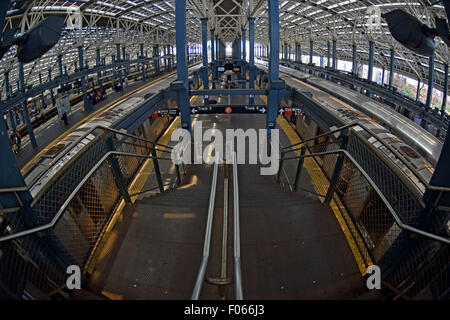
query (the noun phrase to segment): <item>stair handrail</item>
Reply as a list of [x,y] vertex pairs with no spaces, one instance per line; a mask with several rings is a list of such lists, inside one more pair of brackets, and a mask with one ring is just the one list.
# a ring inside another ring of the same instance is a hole
[[342,154],[346,156],[360,172],[380,198],[388,210],[390,214],[393,218],[395,222],[400,228],[411,232],[428,238],[445,244],[450,244],[450,238],[446,238],[417,228],[404,223],[387,199],[375,183],[370,177],[367,173],[351,155],[347,150],[343,149],[338,149],[336,150],[320,152],[298,156],[287,157],[282,160],[289,160],[320,156],[334,154]]
[[[434,186],[429,184],[417,170],[396,150],[390,145],[378,137],[379,136],[370,129],[360,120],[355,120],[348,124],[335,129],[331,130],[308,139],[302,140],[303,141],[282,148],[281,155],[302,149],[300,148],[296,148],[291,150],[287,150],[288,148],[292,148],[306,143],[314,140],[321,137],[328,136],[334,133],[341,132],[345,130],[356,126],[360,127],[375,138],[379,142],[401,160],[402,164],[404,164],[420,181],[427,189],[435,191],[450,192],[450,188],[448,187]],[[370,147],[373,149],[372,145],[367,145]]]
[[208,264],[210,251],[212,228],[214,214],[215,198],[217,185],[217,181],[219,158],[219,153],[217,152],[215,156],[211,186],[210,196],[209,201],[207,219],[206,229],[205,234],[203,251],[201,263],[191,297],[191,300],[198,300],[200,296],[202,289],[205,277],[206,269]]
[[240,242],[240,223],[239,200],[239,188],[237,166],[237,159],[236,152],[233,152],[233,192],[234,228],[234,278],[235,300],[243,300],[242,275],[241,269]]
[[[83,140],[87,138],[87,136],[97,129],[101,129],[107,132],[125,136],[139,140],[148,143],[152,144],[155,148],[159,146],[165,148],[172,149],[172,147],[157,143],[151,141],[131,134],[102,125],[98,124],[89,129],[87,132],[71,143],[64,153],[62,153],[59,155],[48,164],[46,169],[39,174],[29,183],[25,186],[21,187],[1,188],[0,193],[19,192],[24,192],[29,191],[34,184],[41,178],[51,170],[53,165],[55,164]],[[59,169],[62,170],[67,167],[70,163],[68,162]],[[157,151],[168,152],[170,151],[160,150]]]
[[[55,226],[62,216],[71,202],[75,197],[83,186],[88,180],[105,161],[109,158],[113,156],[118,156],[135,157],[149,159],[156,159],[156,157],[148,155],[144,155],[129,153],[114,151],[109,151],[99,160],[85,176],[77,185],[70,194],[59,209],[50,222],[31,228],[18,232],[13,233],[5,236],[0,236],[0,243],[3,242],[16,239],[39,232],[44,231],[51,228]],[[173,160],[170,158],[158,157],[157,160]]]

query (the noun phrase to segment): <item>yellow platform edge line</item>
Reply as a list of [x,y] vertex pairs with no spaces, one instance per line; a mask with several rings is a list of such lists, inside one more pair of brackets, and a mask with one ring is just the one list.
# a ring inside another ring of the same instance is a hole
[[[358,243],[363,244],[363,242],[357,234],[355,235],[350,231],[341,212],[341,210],[346,213],[346,211],[342,204],[337,204],[333,198],[330,203],[330,207],[334,214],[345,236],[354,257],[360,273],[365,276],[367,267],[355,241],[354,237],[356,235]],[[277,118],[277,122],[293,145],[301,141],[297,134],[284,117],[280,116]],[[317,176],[314,174],[314,170],[321,170],[314,161],[309,161],[308,165],[305,165],[314,187],[318,193],[323,192],[321,185],[317,180]],[[369,254],[366,252],[365,245],[360,248],[363,250],[369,265],[372,264]],[[296,154],[300,155],[300,150],[296,150]],[[352,229],[356,229],[353,225]],[[349,223],[353,223],[350,220]]]

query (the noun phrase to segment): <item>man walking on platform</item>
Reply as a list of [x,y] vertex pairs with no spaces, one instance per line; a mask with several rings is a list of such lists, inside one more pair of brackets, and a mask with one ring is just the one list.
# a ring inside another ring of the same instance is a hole
[[68,125],[68,121],[67,114],[66,110],[64,106],[61,106],[61,110],[62,118],[61,118],[64,122],[66,126]]

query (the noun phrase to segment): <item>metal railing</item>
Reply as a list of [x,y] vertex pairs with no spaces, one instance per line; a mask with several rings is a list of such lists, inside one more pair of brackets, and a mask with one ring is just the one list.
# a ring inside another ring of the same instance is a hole
[[240,243],[240,229],[239,198],[239,191],[236,151],[233,154],[233,197],[234,219],[234,274],[235,274],[234,278],[235,300],[243,300],[242,274],[241,269]]
[[[64,175],[71,175],[70,179],[72,184],[76,183],[81,180],[89,168],[112,148],[126,152],[144,154],[153,153],[157,151],[166,153],[170,153],[171,147],[167,146],[117,130],[101,125],[96,125],[88,130],[81,136],[75,140],[66,147],[64,152],[60,154],[48,164],[46,169],[38,174],[29,182],[27,186],[14,188],[6,188],[0,189],[0,193],[12,193],[19,200],[18,193],[30,191],[34,188],[40,187],[41,181],[47,176],[49,181],[41,188],[34,197],[30,205],[33,209],[42,200],[41,197],[47,193],[49,193],[49,189],[54,188],[53,184],[60,180],[64,179]],[[21,203],[19,207],[11,208],[4,208],[0,209],[0,213],[13,212],[17,212],[23,205]],[[54,175],[54,169],[60,161],[64,163]],[[75,153],[68,162],[63,159],[72,152]],[[84,147],[86,140],[91,141],[80,151],[77,150],[81,143]],[[77,166],[80,161],[86,164],[84,169]],[[70,172],[72,167],[78,171],[78,174]],[[92,135],[96,137],[93,139],[87,139]],[[132,141],[133,142],[126,141],[125,138]]]
[[[330,206],[338,214],[348,230],[360,256],[366,266],[374,263],[382,267],[384,283],[397,292],[397,297],[416,297],[427,288],[440,294],[434,293],[437,297],[445,291],[445,283],[449,284],[446,276],[450,260],[450,241],[445,229],[445,217],[449,215],[435,209],[432,217],[426,213],[422,201],[405,186],[405,179],[400,178],[401,171],[395,170],[394,163],[390,165],[374,151],[372,146],[363,142],[363,138],[349,130],[352,126],[358,125],[364,129],[362,125],[354,123],[285,148],[281,151],[280,166],[277,179],[282,186],[293,191],[307,192]],[[418,178],[427,188],[447,193],[448,188],[435,187]],[[392,153],[402,159],[401,155],[392,150]],[[339,137],[334,136],[338,132],[342,132]],[[415,170],[410,171],[420,176]],[[387,149],[391,150],[390,146],[386,145]],[[426,223],[431,219],[433,223]]]
[[219,159],[219,154],[217,153],[215,158],[208,213],[202,260],[197,276],[196,281],[191,298],[193,300],[199,300],[205,279],[208,283],[219,286],[219,294],[222,299],[226,298],[224,286],[234,283],[235,300],[243,300],[242,278],[240,252],[240,232],[239,199],[238,179],[236,153],[234,151],[232,155],[233,187],[233,196],[234,244],[233,248],[234,262],[234,281],[232,282],[227,276],[226,270],[227,266],[227,252],[228,214],[228,184],[229,178],[227,172],[227,164],[225,164],[224,183],[224,211],[222,231],[222,248],[221,271],[220,278],[218,279],[205,276],[209,260],[212,228],[212,224],[214,215],[215,197],[217,182],[217,175]]
[[[31,225],[21,224],[22,230],[15,230],[13,223],[6,225],[0,240],[1,263],[0,268],[0,297],[4,296],[16,299],[26,292],[37,298],[44,298],[52,295],[65,287],[67,276],[66,270],[69,265],[77,265],[85,272],[93,261],[96,251],[101,248],[101,242],[115,215],[123,204],[135,194],[137,190],[146,186],[155,188],[161,192],[168,190],[174,183],[163,185],[161,176],[181,184],[180,172],[185,171],[173,163],[170,157],[157,157],[154,151],[152,155],[110,150],[106,152],[70,190],[48,222]],[[143,152],[146,148],[139,144],[134,145],[134,149]],[[148,175],[141,178],[141,170],[145,168]],[[5,215],[4,220],[13,220],[14,215]],[[114,142],[121,146],[119,141],[110,138],[109,142]],[[125,147],[131,150],[132,144],[126,143]],[[167,165],[163,168],[158,165],[162,161]]]
[[208,210],[207,220],[202,258],[201,263],[193,291],[191,296],[191,300],[198,300],[200,296],[205,278],[206,269],[208,264],[209,258],[211,241],[212,227],[213,219],[214,215],[215,197],[217,185],[217,180],[219,159],[219,155],[220,154],[216,153],[213,170]]

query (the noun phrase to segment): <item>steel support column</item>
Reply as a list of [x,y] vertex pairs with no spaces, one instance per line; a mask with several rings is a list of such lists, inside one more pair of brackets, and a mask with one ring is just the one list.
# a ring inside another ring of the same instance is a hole
[[313,62],[313,42],[311,39],[310,43],[310,47],[309,58],[309,63],[312,64]]
[[420,80],[418,80],[416,92],[416,96],[415,101],[418,102],[420,97],[420,84],[421,84]]
[[331,66],[331,49],[330,42],[327,42],[327,67],[330,68]]
[[443,96],[441,108],[441,119],[443,119],[443,117],[446,111],[447,100],[448,90],[448,64],[444,64],[444,81],[443,92]]
[[393,91],[393,80],[394,74],[395,56],[395,51],[392,49],[390,49],[390,66],[389,83],[389,90]]
[[[425,107],[425,111],[428,112],[431,107],[432,101],[433,90],[434,78],[434,53],[429,57],[428,78],[428,86],[426,102]],[[422,118],[421,122],[421,126],[426,129],[428,125],[427,121],[423,118]]]
[[275,128],[278,114],[278,107],[280,99],[279,89],[283,89],[284,82],[279,80],[279,48],[280,44],[279,37],[279,7],[278,0],[268,0],[269,33],[270,52],[269,65],[268,72],[269,70],[269,77],[268,110],[267,119],[268,139],[271,135],[271,130]]
[[[41,100],[42,108],[43,108],[47,107],[45,106],[44,93],[42,92],[40,96],[41,96]],[[42,75],[43,74],[39,73],[39,82],[41,86],[42,84]],[[44,115],[44,112],[42,112],[42,115]]]
[[58,55],[57,60],[58,60],[58,64],[59,76],[62,77],[63,77],[63,68],[62,59],[62,55]]
[[216,49],[215,60],[219,60],[220,59],[219,56],[219,46],[218,35],[215,35]]
[[[27,129],[28,134],[33,148],[37,148],[37,144],[32,126],[31,124],[30,117],[26,102],[25,101],[22,105],[23,114],[24,122],[26,123]],[[22,94],[26,93],[25,92],[24,74],[24,70],[23,63],[19,61],[19,89]]]
[[333,39],[332,43],[333,47],[332,48],[333,52],[332,50],[333,58],[333,69],[335,70],[337,69],[337,65],[336,50],[336,41],[337,40]]
[[[100,50],[98,47],[96,50],[96,66],[100,66],[101,62]],[[97,71],[97,77],[99,86],[102,91],[103,89],[103,85],[101,77],[102,75],[100,70],[98,73]]]
[[[142,79],[145,83],[146,79],[145,64],[143,61],[142,66]],[[140,55],[142,59],[144,56],[144,45],[142,42],[140,45]]]
[[[156,44],[153,48],[153,55],[155,70],[156,74],[159,75],[160,73],[160,63],[159,56],[160,58],[159,51],[159,46],[157,45]],[[154,58],[156,57],[157,59]]]
[[352,47],[352,73],[354,76],[357,75],[357,57],[356,44],[353,44]]
[[[86,91],[85,78],[83,75],[81,78],[81,83],[83,98],[83,102],[85,107],[85,111],[89,110],[88,109],[88,101]],[[80,70],[81,72],[84,68],[83,49],[83,48],[84,47],[80,46],[78,48],[78,54]]]
[[[242,60],[245,62],[246,61],[246,29],[242,29]],[[244,62],[244,65],[246,64]],[[245,76],[245,73],[244,74]]]
[[187,66],[186,51],[182,48],[186,48],[186,0],[175,0],[175,25],[176,41],[177,53],[176,51],[177,59],[177,100],[181,115],[182,128],[189,130],[191,129],[190,109],[188,95],[188,70]]
[[[368,71],[368,81],[371,82],[373,77],[373,71],[374,53],[374,43],[373,41],[369,41],[369,52]],[[371,95],[371,94],[369,90],[366,90],[366,94],[369,98]]]
[[[56,104],[55,98],[53,92],[53,88],[51,88],[50,91],[52,103],[53,105],[57,105]],[[51,80],[52,82],[51,69],[48,69],[48,79],[49,83]],[[67,71],[66,74],[67,76]]]
[[[203,18],[201,19],[202,29],[202,59],[203,65],[201,69],[203,81],[203,87],[205,90],[209,89],[208,80],[208,66],[207,45],[207,37],[208,39],[207,28],[208,18]],[[204,102],[205,104],[209,104],[209,97],[205,96],[204,97]]]
[[[248,18],[249,26],[249,87],[250,89],[254,89],[255,73],[255,60],[254,33],[254,23],[255,19],[254,17],[250,17]],[[254,96],[250,94],[249,99],[249,104],[253,104],[254,102]]]

